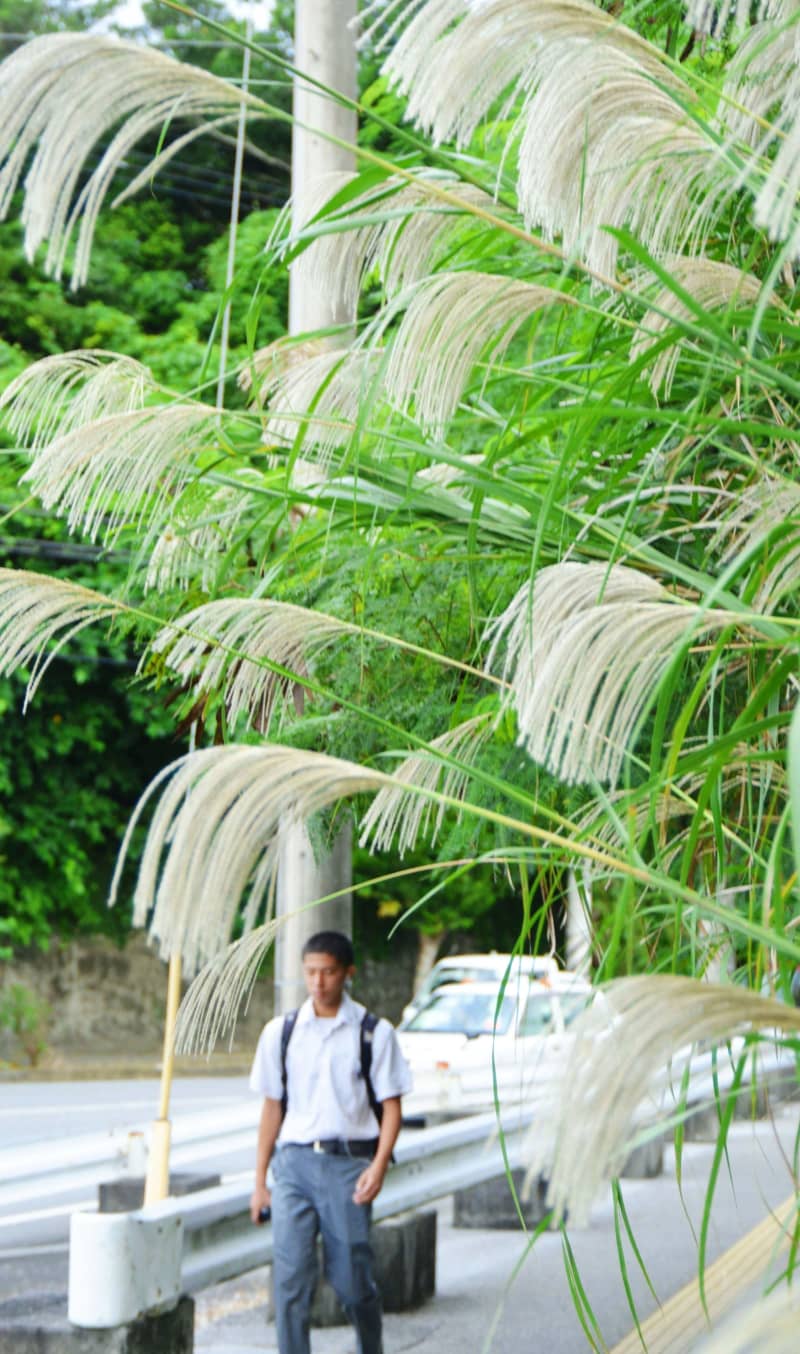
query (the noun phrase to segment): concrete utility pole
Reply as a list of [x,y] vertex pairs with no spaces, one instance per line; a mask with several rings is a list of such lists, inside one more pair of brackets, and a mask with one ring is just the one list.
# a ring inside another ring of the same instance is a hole
[[572,867],[567,872],[567,915],[566,938],[566,965],[568,970],[588,977],[591,961],[591,920],[592,892],[591,873],[587,863],[578,868],[581,879]]
[[[352,878],[350,825],[346,825],[325,855],[316,861],[304,823],[289,819],[281,827],[276,909],[286,919],[276,939],[275,974],[275,1009],[276,1015],[299,1005],[306,995],[302,980],[300,954],[305,939],[318,930],[331,929],[352,933],[352,893],[346,892],[331,902],[297,911],[317,899],[348,888]],[[298,228],[308,220],[310,195],[327,173],[355,169],[354,153],[330,142],[322,132],[353,144],[357,133],[356,114],[300,79],[295,77],[293,101],[292,181],[293,223]],[[355,34],[356,0],[295,0],[295,67],[328,87],[355,100],[357,93]],[[310,291],[300,270],[291,269],[289,331],[293,335],[354,321],[354,316],[342,312],[325,293]]]

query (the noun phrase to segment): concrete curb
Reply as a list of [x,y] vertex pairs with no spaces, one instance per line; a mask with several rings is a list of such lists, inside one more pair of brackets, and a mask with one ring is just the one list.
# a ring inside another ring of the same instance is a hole
[[[161,1074],[161,1053],[137,1058],[107,1059],[66,1059],[44,1067],[0,1066],[0,1082],[45,1082],[111,1080],[157,1079]],[[213,1055],[210,1059],[203,1057],[177,1059],[174,1069],[175,1077],[244,1076],[249,1074],[252,1062],[252,1054]]]

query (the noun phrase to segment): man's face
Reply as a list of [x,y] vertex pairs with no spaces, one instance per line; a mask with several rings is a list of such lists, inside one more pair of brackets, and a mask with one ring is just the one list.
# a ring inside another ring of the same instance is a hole
[[303,960],[303,970],[307,992],[311,997],[317,1014],[335,1014],[339,1007],[346,981],[355,972],[353,967],[346,967],[333,956],[325,953],[307,953]]

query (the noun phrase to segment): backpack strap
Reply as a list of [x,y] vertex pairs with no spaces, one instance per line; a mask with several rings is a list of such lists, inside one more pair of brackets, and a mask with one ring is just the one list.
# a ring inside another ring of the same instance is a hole
[[287,1012],[284,1018],[281,1032],[280,1053],[281,1081],[282,1085],[281,1108],[281,1119],[285,1118],[288,1105],[287,1051],[290,1039],[298,1016],[298,1009]]
[[362,1019],[360,1029],[360,1065],[370,1108],[380,1126],[382,1121],[383,1111],[383,1104],[377,1100],[371,1076],[374,1032],[379,1018],[367,1010]]

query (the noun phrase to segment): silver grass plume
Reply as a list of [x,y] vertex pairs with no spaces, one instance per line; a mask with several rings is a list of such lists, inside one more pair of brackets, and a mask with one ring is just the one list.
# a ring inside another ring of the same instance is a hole
[[[745,487],[737,496],[731,509],[725,514],[712,539],[712,549],[719,551],[723,564],[729,564],[740,554],[751,551],[781,528],[766,559],[767,568],[759,582],[753,598],[753,606],[765,613],[771,613],[789,597],[795,594],[800,581],[800,486],[789,480],[766,474],[761,481]],[[764,561],[759,559],[756,567],[763,567]]]
[[395,299],[360,340],[368,344],[372,334],[386,328],[402,308],[406,310],[393,336],[384,381],[388,398],[413,415],[422,428],[434,437],[443,437],[445,426],[456,410],[473,371],[482,356],[488,364],[501,359],[521,325],[544,307],[572,304],[571,297],[553,289],[485,273],[467,271],[438,273]]
[[[762,285],[758,278],[735,267],[700,256],[672,256],[664,264],[682,290],[690,294],[703,308],[718,309],[733,305],[748,305],[757,303]],[[654,296],[651,309],[644,314],[630,349],[631,360],[635,361],[647,353],[670,328],[673,320],[698,322],[696,317],[686,304],[670,287],[664,286]],[[662,388],[664,397],[668,399],[682,347],[692,340],[680,336],[675,343],[657,353],[650,369],[649,384],[655,396]]]
[[384,63],[386,73],[409,98],[408,113],[439,142],[449,140],[466,146],[480,121],[506,97],[498,115],[501,121],[520,105],[518,122],[521,132],[517,198],[527,225],[542,227],[547,236],[561,235],[567,251],[579,251],[593,270],[606,275],[613,271],[617,247],[603,227],[628,225],[654,253],[698,243],[714,211],[731,189],[731,175],[714,143],[704,139],[684,109],[693,105],[693,91],[665,64],[660,51],[588,0],[489,0],[477,5],[464,0],[428,0],[409,22]]
[[628,567],[567,562],[541,569],[532,583],[523,585],[503,614],[488,627],[486,638],[490,645],[486,666],[490,672],[502,644],[506,649],[501,675],[511,688],[503,702],[514,706],[521,741],[532,758],[563,780],[578,783],[601,781],[616,786],[628,751],[660,680],[675,653],[692,635],[726,628],[738,622],[734,615],[677,602],[656,580]]
[[[37,37],[20,47],[3,62],[0,81],[0,218],[6,217],[21,176],[32,154],[24,185],[25,198],[22,211],[26,256],[32,260],[43,241],[49,241],[45,269],[60,278],[71,238],[78,229],[71,281],[75,289],[85,281],[97,215],[113,178],[133,144],[176,118],[208,126],[208,119],[235,113],[248,97],[222,79],[145,46],[95,34],[66,33]],[[100,161],[81,187],[86,161],[97,146],[106,142]]]
[[[734,1312],[723,1321],[699,1344],[695,1346],[696,1354],[793,1354],[797,1346],[797,1334],[800,1317],[800,1296],[796,1284],[788,1282],[745,1304],[737,1302]],[[774,1224],[774,1242],[777,1250],[783,1241],[790,1245],[796,1224],[796,1206],[787,1214],[783,1208],[770,1215]]]
[[249,491],[263,487],[262,478],[254,468],[242,467],[228,472],[228,482],[221,484],[203,480],[190,484],[177,501],[166,523],[158,521],[145,538],[138,557],[144,562],[144,591],[164,593],[197,585],[205,592],[211,592],[218,581],[219,571],[252,507]]
[[753,25],[743,38],[727,65],[722,99],[717,114],[720,130],[763,155],[777,136],[791,126],[800,106],[800,30],[797,25],[784,22],[790,13],[798,11],[797,0],[773,9],[777,11],[771,19]]
[[280,340],[257,352],[242,383],[247,389],[255,378],[258,382],[257,396],[259,403],[269,405],[263,438],[267,444],[291,447],[299,437],[306,454],[313,448],[316,460],[324,472],[336,450],[348,444],[363,414],[363,403],[373,376],[380,366],[381,354],[360,349],[331,348],[313,340],[294,345]]
[[629,228],[655,256],[687,247],[690,253],[700,248],[714,213],[734,190],[735,178],[718,148],[703,136],[683,107],[694,99],[690,90],[664,69],[656,72],[628,52],[610,44],[595,45],[566,41],[548,49],[548,64],[524,110],[519,159],[518,205],[527,223],[540,227],[547,239],[561,238],[564,249],[585,259],[591,269],[605,276],[613,275],[619,246],[607,227]]
[[142,408],[147,395],[156,388],[150,371],[134,359],[102,350],[91,349],[74,351],[46,357],[30,365],[6,387],[0,396],[0,409],[10,409],[5,421],[12,434],[36,451],[59,435],[109,414],[130,412]]
[[284,917],[273,917],[228,947],[224,952],[204,966],[191,983],[181,1003],[176,1027],[175,1052],[187,1054],[211,1053],[219,1038],[229,1035],[232,1042],[237,1018],[247,1002],[264,956],[274,941]]
[[[659,859],[666,871],[683,851],[687,837],[697,830],[696,816],[699,796],[707,780],[706,772],[677,778],[655,793],[647,792],[641,795],[627,791],[613,791],[607,799],[614,816],[608,814],[604,802],[595,799],[584,812],[576,816],[579,839],[588,838],[606,848],[607,852],[626,853],[640,840],[640,835],[651,829],[660,835]],[[719,791],[724,800],[736,795],[738,802],[749,803],[751,797],[764,798],[780,774],[772,761],[753,759],[752,748],[743,743],[730,749],[726,764],[720,774]],[[733,810],[722,829],[723,836],[734,846],[737,842],[737,818]],[[704,810],[705,826],[712,837],[715,856],[718,830],[712,809]],[[602,878],[602,870],[595,866],[595,878]]]
[[[401,855],[414,848],[420,836],[433,843],[441,829],[446,813],[452,810],[452,801],[463,800],[470,782],[470,767],[494,731],[494,718],[490,713],[469,719],[431,741],[428,748],[413,752],[393,771],[393,783],[380,790],[368,807],[362,820],[360,845],[375,851],[388,850],[397,836],[397,849]],[[409,799],[408,787],[419,787],[444,797],[438,803],[429,798]],[[460,765],[449,765],[442,757],[454,758]]]
[[253,929],[263,911],[270,913],[278,854],[278,830],[282,819],[307,818],[348,796],[380,790],[391,778],[355,764],[316,753],[273,745],[257,746],[227,745],[195,752],[178,759],[157,776],[140,800],[130,820],[112,883],[109,902],[114,902],[135,827],[155,790],[161,790],[143,849],[133,901],[135,926],[148,926],[164,957],[180,952],[189,975],[218,958],[226,947],[244,899],[242,922],[245,935]]
[[20,668],[30,669],[23,710],[27,709],[50,662],[68,641],[89,625],[119,615],[120,607],[111,599],[74,583],[30,571],[1,568],[0,573],[0,676],[8,676]]
[[[199,695],[224,690],[225,706],[232,726],[243,716],[251,726],[265,732],[270,729],[280,695],[291,697],[288,680],[257,661],[262,658],[293,673],[304,673],[314,658],[342,637],[361,634],[360,627],[329,615],[284,602],[248,598],[210,602],[179,617],[180,631],[166,625],[154,638],[151,647],[185,683],[197,679],[196,688]],[[244,658],[234,651],[244,649],[248,657]]]
[[758,17],[778,12],[784,7],[780,0],[762,0],[754,6],[751,0],[688,0],[686,7],[687,23],[700,32],[718,37],[723,33],[731,20],[736,27],[743,28],[750,23],[753,12]]
[[[479,5],[466,0],[426,0],[413,14],[389,52],[382,70],[408,99],[407,116],[428,131],[436,143],[455,141],[460,147],[468,144],[479,124],[506,93],[507,101],[501,120],[516,103],[519,96],[526,99],[548,66],[550,45],[559,42],[588,42],[595,49],[606,40],[633,54],[663,75],[664,68],[657,50],[588,0],[486,0]],[[363,40],[369,40],[371,33],[367,22]],[[566,102],[570,95],[569,85],[564,92]]]
[[91,540],[101,539],[107,545],[113,544],[128,524],[134,523],[140,528],[167,517],[177,496],[197,473],[196,458],[203,449],[217,445],[218,409],[200,404],[175,403],[104,417],[59,436],[38,451],[22,479],[39,496],[47,509],[65,517],[71,530],[82,530]]
[[[375,271],[389,298],[430,274],[445,255],[449,256],[475,226],[469,209],[475,207],[497,213],[497,206],[487,193],[442,170],[424,169],[416,172],[416,182],[390,178],[348,201],[342,212],[331,213],[330,222],[348,222],[347,229],[320,235],[291,263],[295,278],[300,274],[311,291],[322,291],[354,317],[365,278]],[[327,175],[318,183],[304,230],[308,229],[312,218],[355,176],[348,174]],[[463,203],[463,211],[456,204],[440,201],[431,190],[439,188]],[[289,245],[297,244],[298,231],[290,237]]]
[[[666,1121],[679,1109],[682,1060],[692,1049],[714,1047],[739,1037],[777,1030],[796,1035],[800,1030],[800,1011],[780,1001],[763,997],[733,984],[715,984],[687,977],[647,975],[619,980],[601,988],[595,1000],[571,1027],[575,1039],[547,1105],[542,1105],[529,1141],[529,1171],[549,1178],[548,1201],[559,1221],[568,1210],[572,1225],[584,1225],[601,1184],[619,1173],[637,1137],[637,1119],[646,1103],[650,1119],[654,1110]],[[794,1058],[787,1058],[787,1071],[794,1077]],[[720,1049],[719,1059],[736,1055]]]

